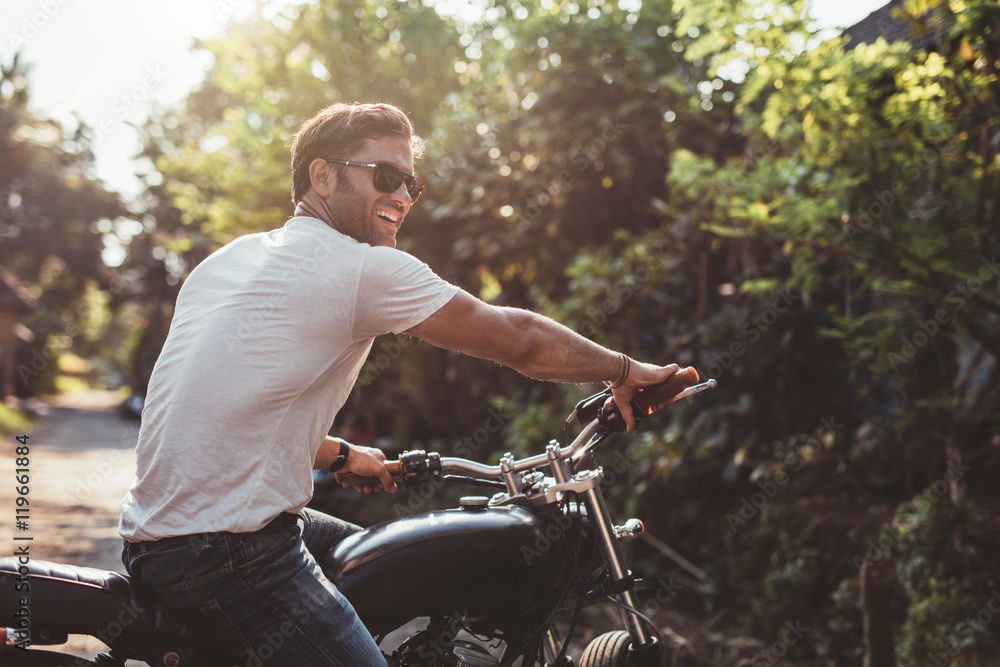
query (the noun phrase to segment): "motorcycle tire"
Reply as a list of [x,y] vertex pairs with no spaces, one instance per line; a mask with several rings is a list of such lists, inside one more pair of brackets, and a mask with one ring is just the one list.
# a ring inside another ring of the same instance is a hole
[[5,667],[97,667],[97,663],[71,655],[46,651],[27,650],[29,651],[15,650],[11,651],[9,655],[6,649],[0,661]]
[[627,631],[616,631],[603,634],[594,639],[586,648],[580,659],[579,667],[631,667],[633,663],[630,655],[631,638]]

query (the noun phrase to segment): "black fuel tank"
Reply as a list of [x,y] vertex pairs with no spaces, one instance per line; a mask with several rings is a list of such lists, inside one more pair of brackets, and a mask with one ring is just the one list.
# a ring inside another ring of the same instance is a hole
[[532,601],[552,588],[559,561],[565,554],[562,525],[569,524],[560,514],[548,521],[521,507],[511,506],[476,510],[456,509],[429,512],[379,524],[346,538],[334,549],[331,575],[340,582],[338,586],[362,618],[402,615],[424,616],[458,611],[473,615],[511,616],[526,609]]

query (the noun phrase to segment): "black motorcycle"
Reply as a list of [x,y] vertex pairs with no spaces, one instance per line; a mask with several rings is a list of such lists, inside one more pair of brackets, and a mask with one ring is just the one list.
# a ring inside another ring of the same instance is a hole
[[[497,466],[420,451],[405,452],[388,466],[404,486],[467,483],[497,487],[494,496],[464,496],[457,508],[416,514],[379,524],[346,538],[335,549],[333,571],[327,573],[351,602],[381,648],[390,667],[573,666],[567,651],[583,607],[609,601],[620,608],[624,629],[597,636],[585,649],[578,664],[588,667],[663,665],[666,656],[658,628],[638,610],[635,579],[625,564],[619,540],[642,533],[642,523],[634,518],[617,527],[610,518],[600,485],[605,474],[596,459],[596,447],[611,434],[626,430],[623,419],[608,390],[581,401],[568,418],[564,442],[551,441],[544,453],[518,460],[506,453]],[[0,644],[0,664],[15,667],[123,667],[128,659],[159,667],[228,667],[239,662],[184,625],[146,589],[119,573],[16,557],[0,558],[0,626],[6,625],[6,641]],[[646,417],[654,407],[715,387],[714,379],[700,384],[692,368],[640,393],[632,404],[637,418]],[[62,644],[70,634],[93,635],[110,648],[92,661],[27,646]],[[573,613],[567,630],[559,637],[552,619],[559,612]],[[372,482],[344,473],[337,480],[344,485]],[[583,427],[570,443],[569,426],[576,419]]]

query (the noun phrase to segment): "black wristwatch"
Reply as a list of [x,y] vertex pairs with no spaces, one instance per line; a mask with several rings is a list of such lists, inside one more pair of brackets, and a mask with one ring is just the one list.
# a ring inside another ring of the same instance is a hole
[[346,441],[338,438],[340,445],[339,454],[333,463],[329,466],[328,471],[331,473],[335,473],[341,470],[346,465],[350,451],[350,447]]

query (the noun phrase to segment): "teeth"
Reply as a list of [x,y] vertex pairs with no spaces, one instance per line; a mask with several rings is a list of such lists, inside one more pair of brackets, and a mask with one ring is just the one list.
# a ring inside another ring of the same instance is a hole
[[394,223],[398,222],[398,216],[387,212],[380,211],[375,214]]

